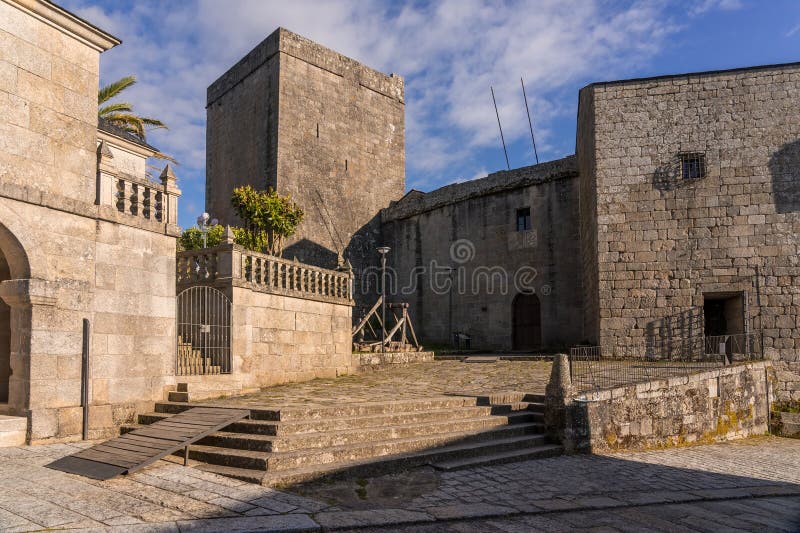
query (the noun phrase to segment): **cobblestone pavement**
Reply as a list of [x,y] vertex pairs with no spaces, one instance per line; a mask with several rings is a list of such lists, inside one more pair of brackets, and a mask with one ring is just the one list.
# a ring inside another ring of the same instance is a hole
[[394,368],[389,371],[381,370],[329,379],[319,379],[302,383],[294,383],[264,388],[260,392],[227,399],[205,400],[201,403],[214,403],[230,405],[277,406],[284,407],[318,405],[335,405],[343,403],[368,402],[397,399],[410,399],[447,394],[487,394],[491,392],[512,391],[531,393],[543,393],[550,375],[551,363],[547,361],[508,361],[502,360],[491,364],[454,361],[439,361]]
[[[87,531],[317,531],[321,529],[352,529],[436,532],[502,532],[590,530],[595,531],[800,531],[800,440],[763,437],[730,443],[660,451],[602,456],[567,456],[445,473],[420,470],[430,480],[411,491],[375,495],[375,486],[392,486],[394,480],[388,476],[337,485],[342,492],[338,502],[335,490],[314,490],[314,486],[304,487],[301,495],[243,483],[163,461],[140,472],[110,481],[96,481],[47,469],[42,466],[87,444],[68,444],[0,449],[0,531],[70,530]],[[346,492],[363,488],[357,507],[348,503],[354,499]]]

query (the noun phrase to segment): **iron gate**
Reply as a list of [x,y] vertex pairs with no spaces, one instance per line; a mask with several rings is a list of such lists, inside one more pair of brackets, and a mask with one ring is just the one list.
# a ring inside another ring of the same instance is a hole
[[177,347],[176,375],[187,375],[227,374],[231,372],[230,333],[231,302],[224,293],[214,288],[205,286],[195,286],[184,290],[177,297],[178,338]]

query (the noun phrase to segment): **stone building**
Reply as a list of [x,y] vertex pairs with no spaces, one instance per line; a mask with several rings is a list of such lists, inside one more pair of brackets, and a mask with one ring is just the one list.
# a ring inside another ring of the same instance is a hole
[[676,350],[696,336],[758,332],[763,335],[765,353],[776,362],[779,398],[800,400],[800,255],[800,112],[800,63],[592,84],[580,92],[578,120],[577,153],[581,187],[581,234],[583,253],[584,324],[586,337],[601,345],[623,345],[639,339]]
[[237,223],[229,199],[235,186],[249,184],[260,189],[272,187],[282,194],[289,194],[306,212],[305,220],[287,246],[285,256],[329,268],[337,266],[337,258],[345,254],[357,270],[372,263],[380,232],[379,210],[405,193],[404,144],[404,96],[403,79],[395,75],[385,75],[284,29],[280,27],[210,86],[207,97],[207,132],[206,209],[224,223]]
[[413,191],[382,213],[384,243],[391,247],[392,287],[397,298],[409,302],[413,320],[426,342],[449,344],[454,333],[470,340],[470,346],[502,350],[538,350],[544,347],[567,347],[582,338],[582,296],[579,283],[581,269],[578,224],[578,177],[575,157],[571,157],[535,166],[494,173],[485,178],[452,185],[427,193]]
[[[144,160],[156,150],[133,137],[104,123],[98,128],[97,104],[99,53],[120,43],[116,38],[47,1],[2,0],[0,8],[0,299],[0,414],[26,418],[28,442],[81,437],[83,417],[81,403],[82,377],[87,381],[89,401],[89,436],[98,437],[115,432],[116,427],[164,396],[164,388],[174,382],[175,332],[175,262],[177,199],[180,193],[169,170],[158,183],[145,178]],[[82,350],[89,347],[93,361],[87,375],[82,372]],[[83,320],[90,322],[90,336],[84,345]]]
[[[384,76],[280,28],[209,88],[207,204],[210,210],[229,217],[228,197],[233,186],[244,183],[276,186],[280,192],[291,192],[310,214],[295,253],[304,259],[332,261],[339,251],[356,266],[356,298],[363,305],[378,286],[374,247],[390,245],[391,298],[411,302],[411,315],[426,342],[447,343],[468,338],[474,348],[537,350],[581,344],[672,352],[702,349],[705,336],[758,334],[766,355],[778,362],[779,397],[800,399],[798,241],[800,116],[797,112],[800,66],[790,64],[592,84],[580,91],[575,155],[561,160],[495,174],[430,192],[410,191],[403,197],[403,102],[401,78]],[[312,241],[313,254],[299,252]]]

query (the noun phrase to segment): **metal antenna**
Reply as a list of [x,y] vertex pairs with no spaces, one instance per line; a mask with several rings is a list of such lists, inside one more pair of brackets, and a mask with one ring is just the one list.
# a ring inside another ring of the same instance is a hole
[[496,101],[492,86],[490,86],[492,96],[497,118],[502,142],[508,170],[510,170],[510,165],[507,152],[499,116],[499,113],[497,108]]
[[532,141],[534,151],[537,165],[539,163],[538,153],[537,151],[532,124],[531,113],[530,113],[526,94],[524,84],[522,76],[520,79],[522,87],[523,95],[525,103],[526,110],[528,117],[529,124]]

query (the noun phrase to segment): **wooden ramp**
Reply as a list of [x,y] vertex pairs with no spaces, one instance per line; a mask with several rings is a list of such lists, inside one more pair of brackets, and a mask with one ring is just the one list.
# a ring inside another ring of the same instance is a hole
[[195,407],[165,419],[55,461],[45,466],[53,469],[101,480],[110,479],[124,473],[131,473],[184,448],[188,457],[188,447],[204,437],[248,416],[250,410],[203,407]]

